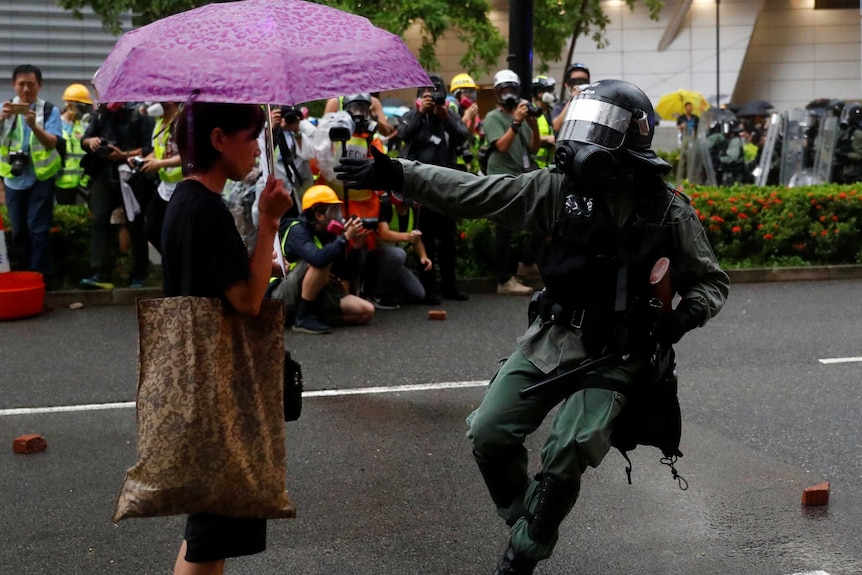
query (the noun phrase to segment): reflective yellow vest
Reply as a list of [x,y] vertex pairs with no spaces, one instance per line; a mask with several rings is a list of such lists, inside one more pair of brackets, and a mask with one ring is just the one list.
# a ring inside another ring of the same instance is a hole
[[[301,223],[300,220],[296,220],[291,223],[285,231],[281,243],[282,254],[284,254],[286,249],[286,241],[289,233],[292,228],[297,225]],[[323,245],[321,241],[316,234],[312,234],[315,244],[319,249],[323,249]],[[289,272],[293,270],[299,262],[297,261],[293,262],[290,262],[287,271]]]
[[[535,156],[536,164],[541,168],[547,167],[553,160],[553,147],[540,143],[539,149]],[[540,137],[551,135],[553,135],[553,130],[544,113],[537,118],[537,124]]]
[[67,189],[75,189],[81,182],[83,174],[83,170],[80,165],[80,161],[84,154],[81,143],[85,130],[81,122],[76,120],[68,130],[63,123],[63,135],[66,146],[66,158],[61,170],[58,174],[55,184],[58,188]]
[[[30,142],[30,158],[33,165],[36,178],[41,181],[47,180],[59,172],[62,167],[62,160],[57,149],[46,150],[31,129]],[[18,115],[14,119],[15,124],[5,140],[0,143],[0,176],[5,178],[12,176],[11,172],[10,153],[21,151],[23,147],[23,138],[24,130],[22,117]],[[44,128],[45,119],[44,114],[45,106],[44,102],[41,108],[37,107],[36,114],[36,124]]]
[[[152,141],[155,158],[160,160],[165,158],[170,137],[170,125],[165,126],[163,118],[159,117],[157,120],[154,128]],[[181,165],[167,168],[160,168],[159,173],[160,180],[166,183],[175,183],[180,181],[183,177]]]

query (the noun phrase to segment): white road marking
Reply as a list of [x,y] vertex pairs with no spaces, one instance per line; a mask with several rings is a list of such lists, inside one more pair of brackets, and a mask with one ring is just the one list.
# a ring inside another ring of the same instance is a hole
[[[321,390],[304,392],[302,397],[330,397],[354,395],[409,392],[430,390],[481,387],[488,385],[487,380],[478,380],[476,381],[446,382],[402,385],[398,386],[388,386]],[[127,409],[135,407],[135,402],[114,402],[116,403],[93,404],[41,407],[0,409],[0,417],[7,416],[78,412],[93,411],[116,409]]]
[[842,358],[831,358],[819,359],[820,362],[824,364],[840,363],[855,362],[862,362],[862,357],[844,357]]
[[821,570],[816,570],[818,571],[810,571],[791,574],[794,575],[830,575],[830,574],[826,572]]

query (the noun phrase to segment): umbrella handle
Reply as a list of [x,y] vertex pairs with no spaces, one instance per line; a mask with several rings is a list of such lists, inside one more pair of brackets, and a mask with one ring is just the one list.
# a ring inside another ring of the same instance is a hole
[[268,170],[269,174],[275,175],[275,149],[272,122],[272,113],[271,104],[265,104],[266,122],[266,134],[264,139],[265,145],[265,152]]

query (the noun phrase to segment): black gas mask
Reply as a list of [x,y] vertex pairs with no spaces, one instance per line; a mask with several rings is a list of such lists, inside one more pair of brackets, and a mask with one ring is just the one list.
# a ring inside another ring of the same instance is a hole
[[507,84],[498,88],[497,95],[498,93],[498,101],[503,108],[509,112],[512,112],[518,105],[520,101],[520,97],[518,91],[518,85]]
[[594,144],[571,141],[563,141],[557,147],[555,157],[555,163],[558,169],[570,176],[580,181],[593,183],[607,180],[611,178],[619,164],[615,155],[612,151]]

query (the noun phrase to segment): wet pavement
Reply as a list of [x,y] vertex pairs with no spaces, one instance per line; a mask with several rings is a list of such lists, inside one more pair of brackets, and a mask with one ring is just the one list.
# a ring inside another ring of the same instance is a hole
[[[861,280],[735,285],[726,309],[704,328],[688,335],[678,347],[684,429],[680,470],[690,488],[681,492],[654,450],[642,447],[633,452],[633,485],[626,485],[623,459],[613,450],[600,468],[586,473],[580,501],[563,526],[555,555],[536,569],[538,575],[637,573],[783,575],[821,571],[830,575],[862,574],[862,430],[859,425],[860,362],[822,363],[820,359],[862,356],[859,340]],[[380,312],[371,326],[339,329],[327,336],[288,335],[290,347],[302,363],[309,392],[301,421],[288,425],[288,484],[300,517],[270,523],[267,553],[228,562],[230,574],[489,574],[506,544],[506,529],[494,513],[464,440],[464,419],[481,400],[483,386],[525,327],[526,299],[479,294],[467,302],[446,302],[447,321],[427,321],[427,306]],[[60,306],[39,317],[0,325],[0,574],[170,574],[182,534],[182,517],[122,521],[116,526],[109,521],[125,469],[134,463],[136,325],[132,306],[87,307],[75,311]],[[12,454],[11,439],[24,433],[40,433],[49,441],[46,452],[27,456]],[[802,488],[824,481],[833,484],[828,507],[802,508]],[[528,440],[534,469],[548,426]],[[45,412],[40,408],[78,406],[78,411]]]

